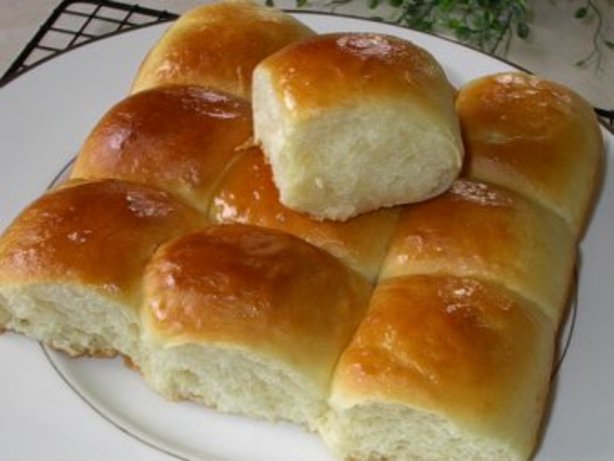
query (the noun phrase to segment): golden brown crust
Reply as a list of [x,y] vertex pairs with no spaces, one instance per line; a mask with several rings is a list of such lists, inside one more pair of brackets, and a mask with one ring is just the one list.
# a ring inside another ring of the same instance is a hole
[[144,266],[156,247],[171,237],[201,225],[202,217],[193,210],[174,199],[168,193],[144,186],[112,180],[70,183],[41,197],[23,211],[5,232],[0,241],[0,284],[12,284],[46,282],[58,283],[62,282],[90,286],[110,297],[124,300],[135,296],[139,289]]
[[567,292],[565,288],[570,285],[575,258],[575,240],[563,221],[543,208],[508,190],[474,181],[458,180],[448,192],[436,198],[416,205],[404,207],[380,275],[380,279],[413,274],[441,274],[472,277],[498,282],[537,304],[549,316],[558,322],[563,314]]
[[142,374],[141,367],[137,364],[135,362],[131,357],[122,354],[122,358],[124,366],[125,366],[133,371],[138,372],[136,373]]
[[238,224],[215,226],[183,236],[161,247],[147,267],[145,274],[146,318],[144,329],[167,344],[210,344],[219,343],[250,349],[257,354],[272,355],[316,378],[322,386],[328,381],[333,367],[343,347],[347,344],[365,309],[371,289],[368,283],[325,252],[295,237],[277,231]]
[[537,77],[519,73],[504,73],[481,78],[469,83],[461,89],[456,102],[466,150],[465,176],[502,185],[543,204],[569,222],[576,236],[581,232],[598,179],[603,143],[596,117],[589,104],[566,87]]
[[555,330],[554,323],[533,306],[501,286],[468,278],[444,276],[412,276],[389,279],[379,284],[375,291],[367,314],[350,345],[344,352],[337,367],[332,392],[332,401],[342,407],[372,402],[399,404],[441,415],[466,429],[477,430],[481,435],[504,441],[513,441],[528,455],[535,437],[545,399],[552,359]]
[[246,154],[232,165],[213,196],[210,217],[211,221],[219,223],[236,222],[251,224],[284,231],[306,240],[310,243],[328,251],[373,281],[376,278],[398,215],[398,209],[386,209],[362,215],[344,222],[334,221],[318,221],[306,215],[290,209],[280,203],[278,191],[273,182],[270,166],[266,162],[261,152],[255,151]]
[[251,92],[251,76],[256,65],[264,58],[290,43],[315,34],[311,30],[292,17],[280,11],[261,6],[249,1],[220,2],[195,8],[181,16],[149,53],[142,64],[132,88],[132,92],[167,84],[184,84],[208,86],[248,99]]
[[112,178],[136,182],[162,188],[186,199],[194,206],[202,210],[207,210],[209,194],[220,174],[236,156],[245,150],[251,139],[252,133],[251,106],[246,102],[228,94],[206,88],[191,86],[170,86],[137,93],[114,106],[102,119],[88,137],[76,161],[70,177],[91,179]]
[[388,97],[392,100],[407,97],[419,102],[424,110],[440,112],[450,105],[451,111],[452,89],[440,65],[427,51],[405,40],[381,34],[355,33],[322,34],[290,45],[264,60],[258,67],[257,72],[264,71],[270,73],[287,110],[306,113],[312,110],[343,106],[345,100]]

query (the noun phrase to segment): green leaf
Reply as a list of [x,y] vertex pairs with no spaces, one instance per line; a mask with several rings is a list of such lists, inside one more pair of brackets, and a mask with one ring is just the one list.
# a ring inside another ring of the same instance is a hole
[[580,7],[575,11],[574,16],[575,18],[580,19],[586,17],[588,10],[586,7]]
[[517,31],[516,29],[517,34],[521,39],[525,39],[528,37],[530,30],[528,25],[524,22],[519,22],[517,26]]
[[479,29],[483,28],[485,25],[485,21],[483,16],[474,16],[472,19],[471,24],[474,28]]
[[389,0],[389,5],[394,7],[398,7],[402,5],[403,4],[403,0]]
[[368,7],[370,9],[374,9],[378,7],[380,3],[380,0],[369,0]]
[[494,20],[493,15],[491,11],[487,10],[483,15],[484,20],[486,24],[490,25],[493,21]]
[[441,0],[439,3],[438,7],[442,12],[446,13],[451,11],[456,5],[456,0]]
[[578,61],[575,63],[575,66],[580,67],[582,67],[586,65],[587,61],[587,59],[583,59]]
[[460,27],[461,26],[461,22],[457,19],[456,18],[452,18],[448,20],[446,24],[450,29],[454,30]]
[[614,42],[608,40],[604,40],[605,45],[610,49],[614,49]]
[[296,4],[298,8],[303,7],[307,5],[308,1],[309,0],[296,0]]
[[503,30],[504,28],[504,23],[499,19],[496,18],[492,21],[491,26],[495,32],[499,32]]
[[471,35],[471,29],[465,26],[462,26],[455,30],[455,35],[458,39],[463,40],[468,40]]
[[266,6],[273,7],[274,5],[274,1],[272,0],[266,0],[265,3]]

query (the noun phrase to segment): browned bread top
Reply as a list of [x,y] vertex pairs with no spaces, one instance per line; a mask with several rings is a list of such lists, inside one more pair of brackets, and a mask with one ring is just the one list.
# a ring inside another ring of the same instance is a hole
[[210,213],[210,220],[217,223],[240,222],[281,230],[297,236],[331,253],[372,281],[376,280],[389,240],[397,220],[398,209],[385,209],[362,215],[344,222],[326,220],[318,221],[284,206],[279,200],[279,193],[273,182],[270,168],[260,151],[252,151],[243,156],[234,163],[220,182],[213,196]]
[[507,187],[540,203],[565,219],[576,236],[581,234],[595,190],[598,186],[603,146],[602,136],[594,113],[590,105],[574,92],[560,84],[527,74],[509,72],[479,78],[465,85],[460,91],[456,101],[456,108],[460,118],[467,156],[463,175]]
[[426,111],[435,111],[434,104],[443,103],[437,110],[442,110],[448,105],[447,100],[453,90],[437,60],[426,50],[408,41],[389,35],[362,33],[336,33],[314,36],[289,45],[259,63],[257,72],[265,72],[269,74],[278,92],[283,96],[286,110],[307,113],[311,110],[335,107],[347,100],[351,101],[368,98],[412,98]]
[[[481,459],[480,450],[492,445],[500,457],[489,459],[527,459],[533,448],[547,393],[555,333],[554,323],[531,304],[499,285],[468,278],[439,275],[419,275],[389,279],[379,284],[375,291],[368,311],[349,347],[345,350],[337,367],[331,393],[331,403],[337,411],[355,406],[382,405],[372,412],[373,421],[394,421],[394,416],[386,417],[386,411],[395,416],[393,405],[405,405],[409,412],[396,421],[401,426],[413,420],[415,425],[406,428],[419,438],[424,438],[430,426],[441,436],[441,440],[425,440],[432,446],[442,447],[443,453],[458,444],[458,437],[465,437],[464,442],[450,453],[456,459],[463,459],[456,453],[470,453],[474,459]],[[436,448],[430,448],[436,459],[445,459]],[[452,434],[446,432],[446,423],[452,421]],[[400,433],[399,437],[404,438],[412,435]],[[395,426],[389,425],[388,430],[393,431]]]
[[322,387],[327,385],[338,356],[349,341],[368,304],[371,286],[366,280],[325,252],[295,237],[279,231],[240,224],[230,224],[211,227],[185,235],[161,247],[145,270],[146,327],[148,333],[169,346],[185,344],[220,343],[240,348],[251,348],[259,353],[276,357],[307,374]]
[[278,10],[262,6],[250,1],[239,0],[218,2],[214,4],[200,6],[184,14],[169,29],[144,60],[133,84],[132,92],[168,84],[184,84],[208,86],[248,99],[251,93],[251,78],[254,67],[264,58],[288,44],[314,34],[310,29],[289,15]]
[[111,178],[136,182],[165,189],[184,199],[203,212],[207,211],[211,190],[221,173],[235,157],[248,148],[252,134],[251,106],[243,100],[222,92],[198,86],[167,86],[137,93],[123,100],[110,109],[89,134],[77,158],[71,177],[88,179]]
[[557,322],[562,318],[568,291],[564,288],[570,285],[575,261],[575,239],[563,220],[542,207],[507,189],[474,181],[458,180],[448,192],[434,199],[403,208],[380,275],[380,280],[398,276],[418,274],[440,274],[475,277],[480,279],[494,281],[520,294],[541,308],[543,312]]
[[142,273],[147,262],[157,247],[169,238],[200,226],[204,220],[200,214],[175,199],[166,192],[145,186],[112,180],[89,182],[74,181],[44,195],[24,210],[5,232],[0,242],[0,284],[5,285],[25,283],[72,283],[90,287],[110,297],[133,301],[140,291]]

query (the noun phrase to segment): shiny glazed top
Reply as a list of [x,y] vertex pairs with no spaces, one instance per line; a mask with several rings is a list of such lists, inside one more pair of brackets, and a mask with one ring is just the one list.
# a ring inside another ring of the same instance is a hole
[[281,358],[293,366],[302,367],[322,384],[330,380],[330,373],[339,355],[351,337],[366,308],[371,290],[370,284],[327,253],[293,236],[273,230],[238,224],[210,227],[181,237],[161,247],[145,270],[146,328],[151,334],[168,344],[229,343],[239,347],[249,347]]
[[379,284],[375,291],[367,314],[348,348],[344,352],[336,370],[331,400],[336,405],[343,407],[380,400],[443,415],[465,429],[476,430],[483,436],[490,435],[520,448],[522,458],[526,458],[532,449],[546,396],[552,360],[555,329],[553,323],[521,298],[501,286],[469,278],[419,275],[389,279]]
[[603,142],[595,114],[589,104],[568,88],[532,75],[512,72],[488,76],[474,80],[462,88],[456,101],[456,109],[459,115],[466,152],[465,175],[508,187],[523,195],[539,202],[564,218],[577,237],[584,226],[587,208],[597,184],[603,150]]
[[108,111],[89,135],[82,148],[71,174],[72,178],[113,178],[141,183],[162,188],[183,197],[196,207],[204,211],[208,205],[208,194],[220,174],[237,155],[249,148],[252,132],[251,106],[247,102],[228,94],[207,88],[194,86],[167,86],[141,92],[124,99]]
[[248,1],[233,1],[200,6],[182,15],[169,29],[144,60],[133,85],[133,92],[165,84],[187,84],[209,86],[249,100],[251,92],[251,78],[254,67],[264,58],[292,42],[313,35],[313,31],[286,13]]
[[52,283],[65,282],[85,285],[122,300],[134,301],[140,290],[142,275],[146,263],[159,245],[172,237],[200,226],[203,220],[200,215],[165,192],[144,186],[111,180],[90,182],[72,182],[43,196],[26,208],[7,230],[0,241],[0,280],[4,283]]
[[380,279],[416,274],[446,274],[494,281],[520,293],[539,307],[551,318],[558,320],[563,316],[567,292],[560,288],[567,286],[571,280],[575,258],[575,240],[563,220],[536,204],[507,189],[475,181],[457,180],[448,192],[431,200],[403,208],[380,275]]
[[327,220],[319,221],[311,218],[307,215],[290,209],[281,204],[279,200],[279,193],[273,181],[270,167],[266,162],[261,152],[255,150],[241,157],[230,168],[213,195],[210,212],[210,221],[219,223],[236,222],[256,225],[281,230],[297,236],[329,252],[372,281],[376,279],[391,235],[397,220],[398,209],[384,209],[357,217],[344,222]]
[[337,106],[345,100],[362,99],[373,97],[408,98],[418,101],[427,108],[434,104],[448,105],[452,89],[440,65],[427,51],[407,41],[387,35],[362,33],[338,33],[320,35],[289,45],[266,59],[258,65],[256,72],[265,72],[269,74],[288,111],[304,112],[309,110]]

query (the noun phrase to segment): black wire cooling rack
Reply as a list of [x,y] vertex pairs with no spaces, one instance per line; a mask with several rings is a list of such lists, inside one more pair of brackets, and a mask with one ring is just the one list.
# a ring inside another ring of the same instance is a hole
[[71,49],[99,39],[117,34],[129,30],[169,21],[176,19],[178,15],[170,12],[152,9],[133,4],[128,4],[106,0],[63,0],[42,25],[37,32],[11,65],[0,80],[0,85],[9,81],[31,68]]
[[[63,0],[44,23],[0,79],[1,86],[31,68],[71,49],[99,39],[117,34],[125,31],[174,20],[179,15],[163,10],[159,10],[108,0]],[[602,108],[595,108],[596,112],[610,131],[614,134],[614,110],[609,110]]]

